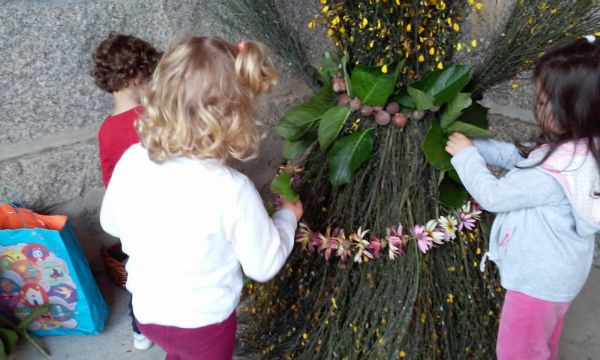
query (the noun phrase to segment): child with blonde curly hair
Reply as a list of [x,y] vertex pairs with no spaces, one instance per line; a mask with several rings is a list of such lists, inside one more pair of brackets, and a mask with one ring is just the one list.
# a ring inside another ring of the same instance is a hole
[[142,142],[128,149],[116,167],[104,199],[100,215],[102,228],[121,239],[124,251],[129,254],[127,288],[133,293],[133,306],[141,331],[167,352],[167,359],[232,359],[235,340],[236,320],[235,311],[243,284],[242,273],[258,281],[266,281],[276,275],[292,250],[297,223],[303,212],[301,202],[287,203],[270,218],[254,185],[248,178],[224,164],[229,157],[244,160],[256,156],[261,136],[258,123],[252,119],[257,96],[270,90],[276,81],[276,74],[260,44],[251,41],[235,45],[219,38],[193,37],[174,43],[160,61],[143,99],[145,112],[136,125]]

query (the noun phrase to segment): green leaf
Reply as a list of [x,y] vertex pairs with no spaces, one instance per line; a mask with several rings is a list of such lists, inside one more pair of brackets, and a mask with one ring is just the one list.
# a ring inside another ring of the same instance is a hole
[[355,132],[336,141],[329,153],[328,159],[330,182],[335,188],[341,185],[350,183],[355,172],[363,163],[369,159],[373,148],[373,140],[371,135],[373,128],[368,130]]
[[313,143],[314,139],[306,138],[293,142],[285,141],[283,148],[283,157],[287,160],[294,160],[300,157],[309,146]]
[[343,74],[346,85],[346,92],[348,96],[353,97],[354,95],[351,80],[350,75],[348,71],[349,61],[349,53],[345,52],[342,58],[341,62]]
[[389,97],[394,91],[399,72],[403,65],[405,60],[401,60],[403,61],[395,67],[394,71],[386,73],[381,73],[381,67],[368,67],[360,64],[355,66],[351,75],[351,85],[356,96],[366,105],[385,105]]
[[451,159],[451,155],[445,151],[446,138],[438,120],[433,118],[430,122],[431,123],[431,127],[424,140],[422,146],[425,155],[430,164],[435,168],[441,171],[448,171],[453,169],[450,161]]
[[486,129],[483,129],[471,124],[466,123],[461,121],[454,121],[447,129],[448,132],[457,132],[461,133],[466,136],[471,137],[476,137],[481,138],[492,137],[493,133]]
[[275,192],[281,196],[287,201],[293,202],[298,200],[299,198],[298,194],[294,191],[291,185],[291,174],[286,172],[282,172],[276,176],[272,181],[270,187],[271,191]]
[[460,117],[459,120],[463,122],[476,126],[483,129],[488,129],[489,125],[488,124],[488,108],[483,106],[478,103],[473,103],[470,107],[466,109]]
[[33,309],[33,310],[28,316],[21,320],[21,322],[17,325],[18,331],[26,331],[27,328],[31,322],[35,320],[42,315],[46,313],[50,310],[51,306],[51,304],[43,304]]
[[18,339],[18,335],[15,331],[8,329],[0,328],[0,344],[2,347],[2,353],[6,354],[10,354],[14,349],[17,343]]
[[315,110],[316,110],[322,114],[333,105],[336,99],[336,95],[333,90],[330,82],[323,85],[317,94],[310,98],[305,104]]
[[308,126],[318,120],[321,116],[322,112],[317,106],[306,103],[307,104],[302,104],[291,107],[283,116],[282,121],[283,122],[294,125],[298,127]]
[[472,103],[471,94],[467,93],[459,93],[456,97],[449,102],[444,112],[441,117],[441,125],[444,130],[453,122],[459,118],[463,110],[469,107]]
[[460,184],[455,181],[449,176],[446,174],[443,179],[438,188],[439,194],[439,201],[444,205],[451,208],[460,208],[467,200],[469,195],[465,188]]
[[457,95],[468,82],[470,78],[470,67],[465,65],[452,65],[442,70],[437,70],[430,73],[423,78],[423,79],[412,86],[420,90],[434,98],[433,106],[438,106],[447,102]]
[[431,96],[416,88],[408,86],[407,91],[414,101],[418,110],[426,110],[434,106],[434,98]]
[[285,122],[281,122],[277,127],[275,131],[277,135],[286,140],[291,141],[297,141],[301,139],[311,130],[311,126],[296,126],[292,124]]
[[417,107],[415,100],[409,95],[406,87],[403,87],[401,91],[392,98],[397,102],[404,108],[416,109]]
[[324,113],[320,122],[319,121],[318,138],[320,144],[320,148],[324,150],[331,145],[338,135],[343,127],[344,124],[351,113],[351,109],[346,106],[337,106],[330,109]]
[[459,176],[456,170],[451,170],[446,173],[447,177],[448,176],[456,182],[462,185],[462,181],[461,181]]

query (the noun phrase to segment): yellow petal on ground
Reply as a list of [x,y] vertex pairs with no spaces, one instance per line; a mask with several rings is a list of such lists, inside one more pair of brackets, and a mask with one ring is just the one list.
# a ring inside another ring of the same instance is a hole
[[325,5],[326,3],[327,5],[327,1],[329,0],[320,0],[321,4]]
[[457,51],[460,51],[462,48],[462,43],[459,42],[457,45]]
[[473,47],[477,47],[477,40],[475,39],[474,38],[471,42],[471,46]]
[[458,23],[454,23],[453,28],[453,29],[455,32],[459,32],[460,30],[460,25]]
[[444,69],[444,66],[442,62],[440,62],[437,64],[437,68],[441,70]]
[[382,66],[381,71],[381,72],[385,74],[386,72],[387,74],[388,70],[387,64],[386,64]]
[[429,50],[429,54],[432,55],[436,54],[435,53],[435,50],[432,46]]
[[309,29],[314,29],[316,25],[316,23],[314,19],[312,20],[310,20],[307,25]]
[[425,61],[425,59],[423,55],[419,55],[417,60],[418,60],[419,63],[421,63]]
[[409,32],[412,30],[412,26],[413,25],[409,24],[407,25],[406,26],[406,31]]
[[322,8],[322,12],[326,13],[327,12],[329,11],[329,6],[327,5]]
[[482,10],[484,8],[484,4],[481,2],[477,2],[475,6],[476,9],[478,10]]

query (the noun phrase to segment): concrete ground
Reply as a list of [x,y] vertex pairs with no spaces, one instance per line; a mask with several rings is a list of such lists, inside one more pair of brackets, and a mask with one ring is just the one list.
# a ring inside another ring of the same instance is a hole
[[[100,336],[74,337],[47,337],[38,339],[51,353],[54,359],[98,360],[102,359],[121,360],[153,360],[164,359],[164,352],[156,346],[144,351],[136,350],[132,347],[131,327],[127,309],[128,294],[112,285],[104,275],[100,275],[97,279],[107,302],[111,308],[111,313],[106,325],[105,331]],[[595,266],[583,291],[574,302],[567,316],[561,343],[560,360],[600,360],[600,266]],[[43,358],[36,350],[23,341],[16,352],[10,356],[8,360],[34,360]]]

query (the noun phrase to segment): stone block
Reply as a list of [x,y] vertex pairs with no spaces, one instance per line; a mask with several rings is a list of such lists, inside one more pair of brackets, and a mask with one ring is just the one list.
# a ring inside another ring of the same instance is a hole
[[0,162],[0,178],[2,187],[8,187],[23,200],[26,205],[35,209],[42,209],[54,204],[59,204],[84,194],[88,190],[102,188],[97,151],[97,146],[94,140],[90,142],[58,148],[50,151],[34,154]]

